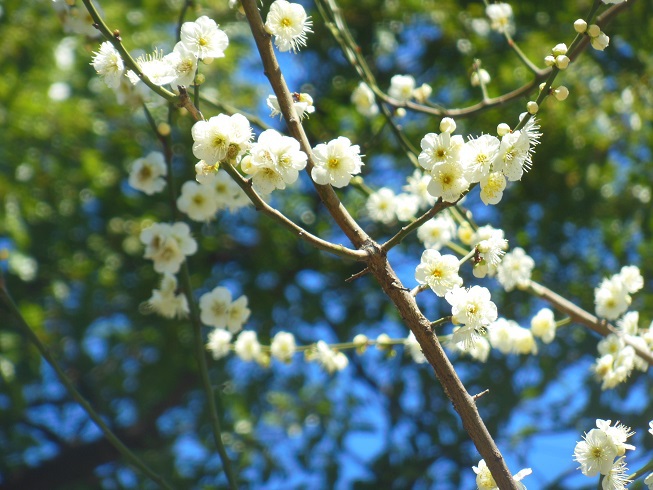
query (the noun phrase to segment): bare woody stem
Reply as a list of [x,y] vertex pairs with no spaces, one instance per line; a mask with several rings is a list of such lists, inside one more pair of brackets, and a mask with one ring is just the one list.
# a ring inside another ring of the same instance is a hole
[[68,392],[98,427],[109,442],[123,457],[125,461],[141,472],[162,488],[169,490],[174,489],[170,484],[148,466],[126,446],[121,441],[77,389],[47,347],[42,343],[37,335],[27,323],[6,289],[3,277],[0,275],[0,304],[4,304],[9,313],[16,321],[20,330],[37,349],[42,357],[53,369]]
[[222,163],[221,166],[243,190],[251,200],[257,210],[262,212],[289,230],[295,235],[318,249],[328,252],[341,257],[357,260],[366,260],[367,254],[360,250],[355,250],[326,241],[310,233],[289,219],[283,214],[265,202],[252,187],[251,182],[243,178],[235,168],[230,163]]
[[570,301],[544,286],[536,282],[531,280],[529,284],[529,290],[534,294],[549,302],[555,309],[568,315],[572,321],[579,323],[602,336],[606,336],[612,333],[619,335],[625,343],[633,348],[638,356],[648,362],[649,366],[653,365],[653,354],[649,351],[644,350],[630,339],[628,335],[624,335],[617,331],[614,326],[604,320],[598,318]]
[[[405,323],[414,334],[451,402],[461,418],[464,428],[485,460],[500,489],[517,490],[516,482],[512,478],[503,458],[479,414],[473,397],[468,394],[436,337],[430,329],[431,322],[422,314],[409,290],[404,287],[388,262],[385,251],[367,235],[353,219],[341,203],[331,187],[317,185],[316,189],[322,201],[336,222],[356,247],[365,251],[368,255],[367,263],[369,269],[401,315]],[[249,23],[267,76],[278,99],[280,108],[292,135],[298,140],[302,149],[309,156],[308,171],[312,167],[313,159],[310,145],[293,106],[293,102],[278,64],[272,45],[270,35],[266,32],[255,0],[240,0]]]
[[[311,146],[294,108],[291,93],[288,88],[275,55],[270,36],[265,29],[261,16],[258,10],[256,0],[241,0],[241,4],[245,12],[263,64],[265,74],[277,98],[281,111],[290,133],[300,144],[301,149],[308,155],[307,171],[310,172],[314,165],[314,160]],[[332,187],[328,185],[316,185],[314,185],[320,198],[338,225],[356,247],[362,246],[369,238],[344,207]]]

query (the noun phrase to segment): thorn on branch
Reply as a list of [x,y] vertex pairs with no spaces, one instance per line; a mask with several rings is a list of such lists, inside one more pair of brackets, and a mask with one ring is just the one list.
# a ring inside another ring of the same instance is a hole
[[479,398],[480,398],[486,394],[489,393],[489,389],[487,389],[477,394],[472,397],[475,403]]
[[365,275],[370,272],[369,268],[367,267],[357,273],[354,274],[350,277],[346,279],[345,278],[345,282],[350,283],[359,278]]

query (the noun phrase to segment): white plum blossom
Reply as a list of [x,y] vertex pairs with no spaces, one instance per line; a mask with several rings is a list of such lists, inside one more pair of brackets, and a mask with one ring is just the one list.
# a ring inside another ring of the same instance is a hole
[[187,48],[182,42],[178,42],[174,47],[172,52],[166,55],[164,59],[168,62],[173,69],[175,74],[175,78],[170,83],[176,93],[178,86],[188,87],[193,85],[197,68],[198,59],[195,53]]
[[637,335],[638,331],[639,319],[639,312],[635,311],[631,311],[623,315],[621,319],[617,321],[617,326],[620,332],[627,335],[633,336]]
[[613,425],[611,425],[611,420],[596,419],[596,424],[597,428],[602,430],[611,438],[617,449],[617,456],[623,456],[626,450],[634,450],[635,446],[626,443],[627,439],[635,434],[630,427],[626,426],[618,421]]
[[94,52],[94,56],[91,64],[95,69],[98,74],[109,87],[115,89],[119,88],[123,74],[125,73],[124,63],[119,53],[110,42],[106,41],[101,44],[99,52]]
[[618,275],[618,276],[627,291],[632,294],[640,290],[644,285],[644,281],[639,269],[637,266],[623,266]]
[[408,336],[404,341],[405,351],[407,353],[412,357],[413,361],[419,364],[426,363],[427,360],[423,353],[419,344],[415,337],[414,333],[411,331]]
[[140,236],[140,241],[146,246],[144,257],[153,260],[154,264],[154,271],[161,273],[169,272],[168,273],[175,274],[179,271],[180,267],[186,256],[194,254],[197,250],[197,243],[191,236],[189,227],[186,223],[178,222],[171,225],[164,223],[155,223],[141,231]]
[[610,437],[602,429],[592,429],[583,437],[583,441],[577,442],[574,452],[574,460],[580,463],[581,472],[586,476],[592,477],[598,474],[607,475],[610,471],[614,460],[618,453],[616,446]]
[[189,312],[188,302],[185,295],[181,293],[177,294],[177,281],[174,275],[169,273],[164,273],[160,285],[160,289],[154,289],[151,297],[147,302],[148,307],[153,311],[165,318],[184,318]]
[[312,355],[327,372],[331,374],[337,371],[340,371],[347,367],[348,363],[348,358],[342,352],[333,350],[328,344],[321,340],[317,342],[315,350]]
[[594,290],[595,306],[597,316],[610,320],[615,320],[627,310],[631,302],[631,297],[628,293],[628,290],[619,275],[615,275],[611,277],[603,279],[600,285]]
[[216,328],[209,333],[206,347],[211,352],[213,359],[218,360],[228,355],[231,347],[232,333],[223,329]]
[[443,297],[449,291],[457,287],[462,286],[463,281],[459,274],[459,261],[454,255],[441,255],[437,250],[427,249],[422,254],[420,263],[416,269],[415,276],[417,283],[428,285],[438,296]]
[[395,99],[400,102],[406,102],[412,98],[416,83],[414,78],[410,75],[394,75],[391,79],[388,94],[391,98]]
[[500,172],[490,172],[490,173],[482,177],[479,182],[481,187],[480,198],[485,205],[492,204],[492,205],[497,204],[501,201],[506,184],[506,177]]
[[480,262],[474,265],[473,273],[475,277],[483,278],[487,275],[493,276],[496,272],[498,265],[499,265],[508,246],[508,243],[504,236],[503,230],[493,228],[490,224],[479,228],[474,234],[473,239]]
[[525,170],[529,169],[531,165],[531,145],[527,133],[521,131],[507,132],[502,136],[497,157],[493,163],[493,170],[502,172],[509,181],[516,181],[521,179]]
[[477,361],[485,363],[491,350],[491,346],[488,340],[485,336],[474,336],[471,341],[466,347],[464,343],[460,343],[458,344],[451,341],[447,344],[448,348],[452,349],[452,350],[469,356]]
[[141,191],[148,195],[152,195],[163,190],[166,184],[167,167],[165,162],[164,155],[160,152],[154,151],[143,157],[134,161],[131,166],[128,183],[133,188]]
[[[478,490],[499,490],[497,485],[484,459],[481,459],[478,464],[478,467],[474,466],[472,468],[476,476],[476,484]],[[513,479],[516,483],[518,488],[525,490],[526,488],[521,482],[521,480],[532,473],[532,468],[526,468],[519,471],[517,474],[513,475]]]
[[195,181],[187,181],[182,185],[181,192],[176,202],[178,209],[187,215],[194,221],[205,222],[214,218],[218,210],[219,204],[215,194],[215,190],[211,186],[199,184]]
[[464,175],[464,170],[459,162],[451,161],[447,161],[432,168],[431,173],[432,178],[427,187],[427,190],[432,196],[440,198],[446,202],[455,202],[459,200],[464,192],[469,188],[469,182]]
[[395,221],[396,215],[396,197],[394,192],[391,188],[383,187],[369,195],[366,204],[366,209],[369,215],[372,220],[386,224],[391,224]]
[[371,117],[375,116],[379,113],[379,109],[375,99],[374,93],[370,87],[363,82],[360,82],[356,89],[352,92],[351,101],[355,106],[358,112],[365,117]]
[[422,173],[420,170],[416,169],[411,176],[407,176],[407,182],[401,189],[414,196],[418,199],[418,206],[421,208],[431,207],[435,203],[436,199],[428,193],[427,188],[431,179],[429,173]]
[[491,167],[499,152],[500,142],[495,136],[484,134],[477,138],[471,139],[465,143],[460,151],[460,157],[464,172],[465,178],[471,183],[479,182],[484,177],[490,173]]
[[415,195],[404,193],[396,195],[395,202],[395,210],[398,221],[410,221],[414,219],[419,209],[419,200]]
[[201,321],[206,325],[221,329],[227,329],[234,334],[240,331],[243,325],[249,317],[251,312],[247,307],[248,300],[246,296],[242,296],[233,302],[231,293],[226,287],[218,286],[211,291],[202,295],[199,300],[200,314]]
[[231,292],[227,288],[219,286],[215,288],[211,291],[202,295],[199,300],[200,314],[200,318],[203,324],[217,328],[224,329],[227,325],[232,298]]
[[616,460],[609,472],[601,482],[602,490],[625,490],[626,486],[633,481],[627,476],[628,469],[625,461],[625,457],[621,457]]
[[445,246],[454,237],[456,230],[456,225],[449,213],[441,214],[434,218],[428,221],[418,228],[417,233],[417,237],[424,245],[427,248],[438,250]]
[[[297,117],[301,120],[316,111],[315,110],[312,97],[307,93],[293,93],[293,106]],[[271,110],[270,117],[276,117],[278,114],[281,119],[283,116],[279,104],[277,96],[273,95],[269,95],[266,102],[268,107]]]
[[249,150],[251,144],[252,132],[249,122],[242,114],[236,114],[229,116],[222,113],[205,121],[199,121],[194,124],[191,131],[194,142],[193,147],[193,154],[199,159],[210,165],[226,160],[232,161]]
[[224,57],[224,52],[228,46],[229,40],[224,31],[220,30],[215,21],[206,16],[201,16],[194,22],[186,22],[182,24],[180,38],[181,44],[198,58],[204,60]]
[[535,265],[534,261],[521,247],[516,247],[510,252],[503,256],[503,258],[497,268],[497,278],[506,291],[510,291],[516,287],[522,289],[528,287],[530,280],[532,271]]
[[306,13],[302,5],[295,3],[291,3],[285,0],[275,0],[270,7],[268,14],[266,18],[265,27],[268,33],[274,36],[274,42],[276,47],[282,52],[292,51],[297,52],[302,46],[306,46],[307,33],[312,31],[312,22]]
[[311,171],[312,178],[317,184],[324,185],[330,184],[338,188],[346,186],[350,181],[353,175],[360,173],[362,164],[359,145],[352,145],[349,139],[342,136],[325,144],[319,144],[313,149],[315,165]]
[[486,14],[491,22],[491,28],[496,31],[501,33],[505,32],[512,33],[514,29],[514,26],[512,22],[513,11],[509,3],[494,3],[486,6]]
[[496,305],[492,302],[490,293],[487,288],[479,286],[474,286],[468,289],[460,287],[455,288],[449,291],[445,295],[445,299],[452,307],[452,322],[463,326],[454,332],[452,341],[456,343],[462,343],[466,349],[473,344],[474,338],[479,335],[478,331],[482,331],[489,325],[497,319],[497,310]]
[[630,481],[626,475],[627,470],[624,455],[627,450],[634,450],[635,446],[625,443],[634,433],[630,428],[618,422],[612,425],[610,420],[596,419],[596,428],[585,434],[584,440],[577,443],[574,452],[574,460],[580,463],[580,469],[585,476],[593,477],[599,474],[604,475],[601,486],[605,490],[622,490]]
[[461,135],[451,135],[450,132],[445,131],[440,134],[434,133],[428,133],[421,140],[420,145],[422,150],[418,158],[419,164],[425,169],[430,171],[434,169],[437,165],[447,163],[458,163],[460,158],[460,152],[465,143]]
[[224,170],[219,170],[217,173],[201,174],[196,175],[196,180],[203,185],[213,188],[218,205],[218,209],[228,208],[233,211],[250,203],[249,199],[242,189],[238,185]]
[[[160,86],[168,84],[177,79],[177,74],[174,68],[164,56],[162,51],[156,49],[154,52],[140,56],[135,60],[142,73],[154,84]],[[127,75],[132,84],[136,85],[141,80],[134,72],[130,70]]]
[[239,335],[234,344],[234,350],[237,356],[242,360],[246,362],[257,361],[261,360],[262,350],[255,331],[242,331]]
[[556,331],[556,325],[553,311],[548,308],[541,308],[531,320],[531,331],[533,336],[541,338],[542,342],[546,344],[550,343],[554,340]]
[[499,318],[498,320],[491,324],[488,328],[490,344],[504,354],[537,354],[537,347],[531,330],[522,327],[513,320],[507,320],[503,318]]
[[291,360],[296,351],[296,346],[295,339],[292,333],[280,331],[273,337],[270,348],[272,357],[273,357],[285,363],[290,363]]
[[307,155],[300,148],[299,142],[293,138],[282,135],[274,130],[270,129],[261,133],[256,144],[252,146],[249,156],[244,158],[241,162],[241,167],[244,172],[252,176],[252,182],[255,189],[264,194],[268,194],[276,188],[283,189],[297,180],[299,171],[305,168],[307,161]]

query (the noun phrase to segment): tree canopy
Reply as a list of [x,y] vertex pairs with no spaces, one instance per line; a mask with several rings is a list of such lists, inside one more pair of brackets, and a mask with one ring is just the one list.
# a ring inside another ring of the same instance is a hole
[[[484,2],[443,0],[319,0],[302,3],[312,22],[304,47],[275,54],[291,95],[315,110],[300,120],[271,116],[267,101],[276,72],[264,68],[246,6],[257,5],[264,22],[272,2],[142,1],[0,2],[0,122],[0,265],[3,296],[0,305],[0,489],[162,488],[110,442],[42,355],[50,357],[126,448],[172,488],[228,488],[224,454],[232,463],[236,486],[244,488],[474,488],[480,454],[433,368],[403,344],[413,327],[391,294],[414,296],[424,317],[435,324],[422,334],[439,338],[460,379],[473,401],[512,473],[531,467],[527,488],[597,488],[578,468],[573,448],[599,419],[619,420],[637,432],[628,441],[638,448],[627,458],[631,474],[651,460],[651,382],[646,365],[609,389],[597,377],[597,346],[610,325],[623,332],[623,316],[583,321],[578,311],[561,308],[564,298],[592,317],[600,281],[636,264],[645,282],[628,307],[642,331],[653,321],[653,251],[651,188],[653,5],[642,0],[609,5],[591,1],[514,2],[506,33],[493,29]],[[221,190],[237,195],[236,181],[264,196],[257,206],[224,202],[210,219],[195,221],[179,209],[182,186],[196,178],[198,119],[244,114],[256,137],[270,128],[295,139],[299,125],[312,149],[343,136],[360,148],[362,168],[346,187],[314,185],[313,160],[294,182],[267,194],[251,183],[242,158],[220,164]],[[442,118],[451,117],[462,140],[496,134],[501,122],[516,130],[530,110],[542,135],[532,147],[532,168],[507,186],[499,203],[486,205],[476,184],[460,202],[436,201],[407,218],[379,219],[369,201],[383,187],[399,195],[417,169],[425,135],[443,133]],[[425,248],[413,221],[447,214],[459,227],[441,252],[471,256],[459,269],[464,286],[488,287],[500,316],[528,328],[539,309],[550,307],[561,324],[549,344],[537,338],[531,353],[503,353],[495,343],[484,361],[452,345],[451,303],[416,282],[416,271]],[[183,25],[207,15],[229,38],[223,57],[199,63],[196,84],[183,89],[163,84],[169,100],[122,76],[119,89],[110,89],[92,64],[105,39],[85,8],[95,5],[112,38],[135,58],[155,52],[172,53]],[[290,332],[306,350],[283,362],[269,351],[249,363],[237,350],[216,360],[205,344],[216,325],[199,324],[201,297],[225,287],[233,302],[245,296],[244,329],[268,347],[279,332]],[[166,319],[152,307],[152,291],[163,287],[142,233],[154,223],[187,222],[198,252],[188,253],[172,289],[189,294],[189,313]],[[483,265],[482,249],[456,239],[464,222],[473,231],[488,225],[504,231],[510,253],[520,246],[533,260],[532,287],[503,288],[496,276],[474,277],[472,264]],[[162,192],[145,193],[129,183],[135,161],[161,151],[166,170]],[[362,238],[359,244],[331,211],[336,198],[375,244],[392,244],[381,254]],[[576,34],[573,21],[591,14],[611,40],[604,50],[593,49],[588,34]],[[410,75],[433,90],[401,101],[390,90],[395,75]],[[375,114],[363,114],[351,95],[363,80],[373,87]],[[547,66],[544,60],[560,42],[570,46],[568,67]],[[347,357],[330,367],[315,348],[320,340]],[[382,266],[386,257],[400,283],[384,284]],[[555,96],[560,85],[569,89],[568,98]],[[429,362],[433,357],[416,334]],[[7,290],[21,314],[8,304]]]

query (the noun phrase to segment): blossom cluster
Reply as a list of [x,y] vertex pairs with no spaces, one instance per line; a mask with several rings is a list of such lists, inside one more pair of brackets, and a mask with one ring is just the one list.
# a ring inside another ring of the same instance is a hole
[[596,419],[596,427],[584,435],[583,440],[577,443],[574,450],[574,460],[580,464],[579,468],[584,476],[593,477],[599,474],[603,475],[602,486],[605,489],[617,490],[622,489],[631,481],[627,476],[627,469],[625,461],[626,450],[632,450],[636,448],[625,441],[635,433],[630,428],[618,422],[612,425],[610,420]]
[[594,291],[594,298],[597,316],[610,320],[615,320],[627,310],[632,300],[630,294],[637,292],[643,287],[643,279],[637,266],[624,266],[619,273],[604,279],[601,283]]
[[520,180],[525,170],[531,167],[533,148],[539,141],[539,127],[531,117],[522,130],[511,131],[503,123],[499,128],[498,132],[501,138],[486,134],[465,141],[461,135],[452,135],[457,126],[452,118],[444,118],[440,125],[441,133],[427,133],[421,141],[422,150],[418,158],[419,164],[428,171],[431,179],[427,186],[427,190],[433,197],[440,198],[446,202],[457,202],[473,183],[479,183],[481,188],[480,197],[485,204],[497,204],[501,199],[507,182]]
[[[214,59],[224,57],[224,53],[229,43],[228,37],[218,26],[215,21],[206,16],[202,16],[193,22],[185,22],[181,27],[180,40],[174,47],[172,52],[166,54],[158,50],[140,57],[136,59],[136,63],[143,74],[153,83],[160,86],[169,85],[175,90],[180,86],[188,87],[194,83],[198,60],[209,63]],[[108,40],[101,44],[99,51],[94,53],[92,64],[98,73],[108,86],[114,89],[119,89],[125,76],[135,85],[139,83],[140,79],[136,73],[126,70],[124,62],[119,52]]]
[[635,347],[641,351],[646,352],[653,352],[653,323],[647,328],[639,328],[639,314],[636,310],[625,314],[617,323],[617,331],[608,335],[598,343],[597,349],[599,356],[591,368],[602,384],[602,389],[610,389],[627,380],[634,370],[648,371],[648,362],[638,356]]

